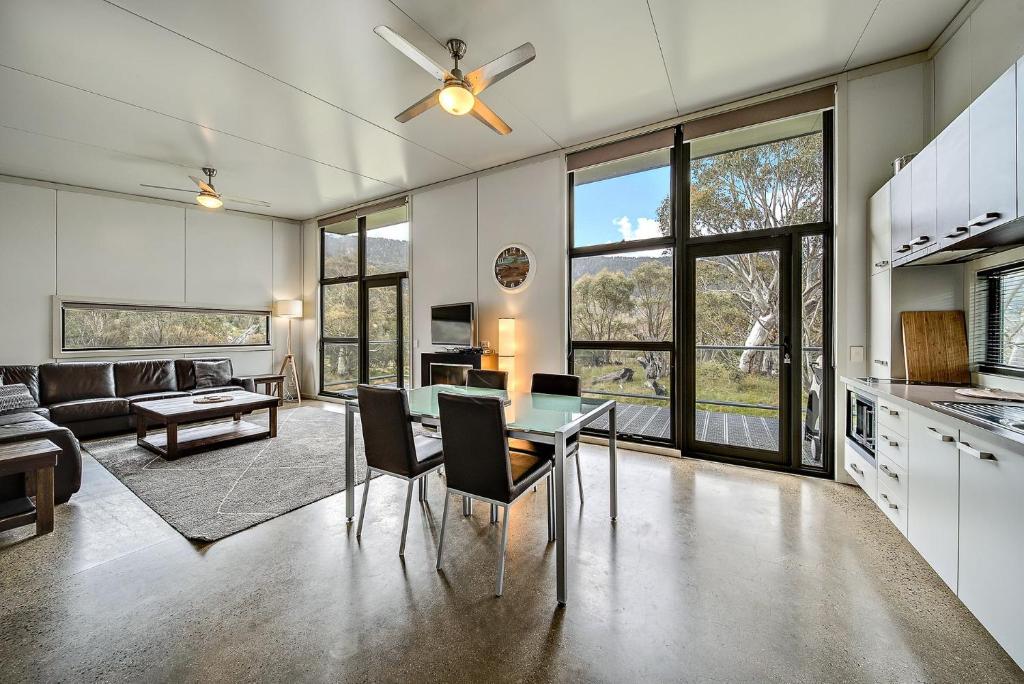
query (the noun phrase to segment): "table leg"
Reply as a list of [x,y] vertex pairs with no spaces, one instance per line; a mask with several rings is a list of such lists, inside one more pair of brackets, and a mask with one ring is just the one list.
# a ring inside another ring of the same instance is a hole
[[178,425],[174,422],[168,422],[166,426],[166,445],[165,447],[167,458],[172,459],[177,458],[177,439]]
[[52,532],[54,528],[54,468],[50,466],[36,471],[36,496],[35,500],[36,510],[36,533],[40,535]]
[[613,405],[609,412],[609,461],[610,471],[610,512],[611,520],[615,521],[617,518],[617,453],[616,449],[617,445],[616,428],[616,407]]
[[274,439],[277,435],[278,419],[278,409],[277,405],[271,405],[269,408],[269,418],[268,422],[269,426],[269,436]]
[[276,382],[277,394],[279,398],[279,402],[283,405],[285,399],[284,392],[284,380]]
[[567,601],[566,572],[566,556],[565,493],[565,458],[566,442],[564,433],[556,432],[554,436],[555,440],[554,486],[555,484],[556,569],[557,600],[560,605],[565,605]]
[[238,412],[233,415],[233,421],[238,422],[242,420],[242,412]]
[[346,405],[345,410],[345,462],[346,470],[345,474],[346,488],[346,516],[348,521],[351,522],[354,516],[354,510],[355,506],[354,497],[355,464],[354,451],[354,413],[351,405]]
[[137,428],[137,441],[143,440],[147,435],[147,420],[145,416],[141,414],[136,414]]

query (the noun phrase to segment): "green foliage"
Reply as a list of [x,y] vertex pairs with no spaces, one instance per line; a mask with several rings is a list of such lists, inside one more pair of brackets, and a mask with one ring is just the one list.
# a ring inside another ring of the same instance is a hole
[[191,346],[223,346],[267,344],[266,315],[243,313],[216,313],[203,311],[66,307],[64,317],[64,344],[66,349],[88,349],[157,348]]

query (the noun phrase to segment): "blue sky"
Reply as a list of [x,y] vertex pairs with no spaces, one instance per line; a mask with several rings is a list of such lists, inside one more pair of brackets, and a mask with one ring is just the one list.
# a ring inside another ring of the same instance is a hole
[[657,207],[668,192],[670,179],[670,169],[666,166],[606,180],[581,185],[574,188],[574,233],[576,246],[582,246],[617,242],[628,236],[634,239],[657,236]]

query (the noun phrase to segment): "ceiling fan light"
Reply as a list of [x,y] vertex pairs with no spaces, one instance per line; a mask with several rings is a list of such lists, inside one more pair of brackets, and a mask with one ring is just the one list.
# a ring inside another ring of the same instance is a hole
[[472,109],[475,102],[475,98],[471,91],[456,82],[445,86],[441,91],[439,97],[439,103],[444,110],[451,114],[459,116],[469,113]]
[[196,202],[205,207],[212,209],[216,209],[223,206],[222,200],[217,195],[201,191],[196,197]]

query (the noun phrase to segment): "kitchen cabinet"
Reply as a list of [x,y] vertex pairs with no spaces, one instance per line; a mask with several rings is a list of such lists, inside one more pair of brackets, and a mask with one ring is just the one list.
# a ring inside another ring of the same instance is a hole
[[971,235],[977,235],[1017,217],[1016,102],[1016,64],[1004,73],[969,106],[970,222]]
[[957,591],[958,561],[959,465],[959,452],[957,446],[958,430],[928,414],[914,412],[910,413],[910,426],[908,472],[913,473],[913,480],[908,488],[907,505],[908,516],[907,535],[911,543],[953,591]]
[[1019,217],[1024,217],[1024,56],[1017,63],[1017,107],[1016,111],[1017,127],[1017,212]]
[[959,561],[958,596],[1015,661],[1024,664],[1024,583],[1021,579],[1024,558],[1024,451],[1012,450],[980,431],[960,431],[958,443],[960,474],[959,497]]
[[913,252],[923,251],[933,246],[936,240],[936,190],[937,186],[936,167],[936,141],[932,140],[911,162],[911,237],[910,244]]
[[877,273],[889,269],[891,258],[891,223],[890,186],[888,182],[869,199],[869,229],[871,274]]
[[890,180],[891,226],[891,261],[894,266],[897,261],[909,256],[913,248],[910,244],[912,237],[912,164],[906,167]]
[[969,235],[970,230],[967,225],[970,219],[970,162],[969,151],[970,121],[968,109],[955,119],[936,139],[936,237],[941,248],[952,244]]
[[869,288],[870,313],[869,324],[869,375],[882,379],[892,378],[892,331],[890,286],[891,282],[891,270],[884,269],[871,276]]

